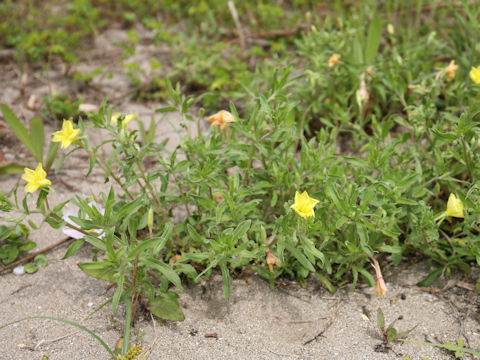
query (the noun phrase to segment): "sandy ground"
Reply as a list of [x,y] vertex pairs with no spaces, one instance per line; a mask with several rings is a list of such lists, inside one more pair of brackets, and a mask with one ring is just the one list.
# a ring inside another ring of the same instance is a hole
[[[396,328],[404,330],[417,326],[408,338],[422,341],[447,342],[461,336],[471,349],[480,346],[479,300],[477,292],[465,289],[465,284],[451,280],[442,292],[419,288],[414,285],[428,273],[426,264],[413,262],[385,270],[385,277],[389,291],[386,296],[378,297],[373,288],[358,288],[352,294],[345,288],[332,295],[313,279],[305,289],[294,283],[280,282],[275,290],[270,290],[268,284],[254,274],[246,274],[233,280],[231,298],[227,301],[223,299],[221,275],[216,274],[196,285],[185,284],[186,290],[179,295],[186,321],[176,323],[153,320],[145,313],[137,319],[133,338],[151,350],[150,359],[401,359],[407,355],[414,359],[453,359],[452,353],[432,347],[410,343],[396,343],[390,351],[380,352],[382,341],[376,327],[376,311],[381,306],[388,322],[403,315]],[[0,325],[25,317],[38,315],[59,317],[80,323],[95,332],[112,348],[122,335],[123,308],[113,317],[109,304],[86,319],[99,306],[107,301],[113,294],[107,283],[89,277],[78,269],[77,264],[92,259],[87,245],[74,256],[61,261],[68,244],[47,253],[48,265],[32,275],[17,276],[11,273],[0,274]],[[95,339],[73,327],[58,322],[37,319],[19,323],[0,330],[0,360],[41,359],[44,354],[51,360],[64,359],[76,360],[109,359],[109,355]],[[175,147],[180,138],[170,124],[178,127],[181,120],[177,115],[166,118],[154,111],[160,104],[132,103],[118,95],[128,94],[130,82],[119,74],[111,78],[96,79],[95,86],[114,99],[119,111],[138,113],[146,124],[153,115],[158,123],[157,142],[168,137],[170,150]],[[52,206],[69,198],[73,193],[88,196],[106,190],[102,177],[95,173],[86,179],[81,156],[78,163],[66,164],[58,175],[54,193],[49,197]],[[11,62],[2,78],[5,91],[0,96],[0,103],[8,103],[22,119],[30,119],[34,112],[27,108],[28,94],[34,94],[40,99],[48,93],[48,86],[31,75],[28,83],[23,83]],[[113,57],[118,50],[109,44],[125,35],[120,30],[111,30],[97,39],[91,60],[81,64],[78,68],[91,69],[102,63],[99,56],[93,56],[96,52]],[[46,223],[39,230],[32,232],[31,239],[37,242],[38,250],[65,238],[61,230],[52,230]],[[59,92],[73,91],[60,72],[52,71],[52,82]],[[0,177],[0,191],[10,189],[20,176]],[[158,50],[147,45],[137,50],[138,61],[148,58]],[[85,101],[98,104],[103,96],[89,90],[83,96]],[[94,141],[101,141],[101,134],[92,134]]]

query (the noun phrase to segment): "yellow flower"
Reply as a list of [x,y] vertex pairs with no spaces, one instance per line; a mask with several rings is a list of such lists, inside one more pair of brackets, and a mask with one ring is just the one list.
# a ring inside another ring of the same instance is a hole
[[315,205],[320,201],[309,197],[308,193],[305,191],[301,194],[296,190],[295,197],[295,203],[291,206],[301,217],[306,218],[310,216],[314,216],[314,209]]
[[57,131],[53,133],[53,137],[52,141],[55,142],[61,142],[61,148],[65,149],[73,143],[76,139],[80,131],[80,129],[75,129],[74,130],[72,121],[68,120],[64,120],[63,122],[62,129],[61,131]]
[[478,68],[472,67],[469,74],[470,75],[470,79],[476,84],[480,84],[480,66],[476,67]]
[[27,181],[27,185],[25,187],[26,192],[34,193],[38,189],[45,186],[51,185],[50,180],[46,179],[46,172],[43,170],[41,162],[34,171],[30,169],[25,168],[22,177],[23,180]]
[[143,352],[142,345],[138,344],[137,345],[133,345],[127,352],[124,356],[120,354],[117,355],[117,360],[135,360],[139,359],[139,356],[142,355]]
[[448,216],[459,218],[464,218],[463,212],[464,206],[460,199],[456,198],[456,196],[452,193],[451,193],[448,199],[446,213],[447,217]]
[[266,249],[266,259],[268,267],[270,272],[273,272],[273,267],[274,265],[279,266],[281,266],[281,261],[268,249]]
[[[122,122],[122,128],[123,128],[130,122],[135,118],[138,118],[138,114],[134,113],[133,113],[125,116]],[[118,120],[121,116],[123,114],[117,113],[115,114],[113,114],[111,118],[111,122],[115,125],[117,124]]]
[[340,63],[340,55],[336,53],[335,53],[329,58],[328,63],[328,67],[332,67]]
[[458,69],[458,65],[456,65],[455,60],[451,60],[451,61],[448,66],[444,70],[446,74],[446,81],[449,82],[455,77],[455,73]]
[[228,125],[226,124],[230,122],[235,122],[234,116],[229,112],[224,110],[222,110],[212,115],[206,120],[212,123],[211,126],[219,126],[221,130],[225,130]]

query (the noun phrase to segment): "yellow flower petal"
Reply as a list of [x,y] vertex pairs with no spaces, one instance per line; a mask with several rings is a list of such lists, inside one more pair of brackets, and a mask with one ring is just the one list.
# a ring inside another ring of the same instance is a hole
[[22,176],[22,180],[28,181],[25,187],[25,191],[32,193],[38,189],[45,186],[51,185],[50,180],[46,179],[46,172],[44,171],[41,163],[39,163],[36,169],[32,170],[27,168],[24,169],[24,173]]
[[296,190],[295,197],[295,203],[290,207],[297,212],[297,214],[304,218],[311,217],[309,216],[314,216],[314,209],[315,205],[320,201],[309,197],[308,193],[305,191],[301,194]]
[[476,84],[480,84],[480,66],[476,67],[472,67],[469,74],[470,75],[470,79]]
[[235,120],[234,116],[230,112],[223,110],[222,110],[212,115],[206,120],[212,123],[211,126],[219,126],[221,130],[224,130],[228,127],[227,123],[234,122],[235,122]]
[[74,129],[72,121],[68,120],[64,120],[63,122],[62,129],[61,131],[57,131],[53,133],[53,137],[52,141],[55,142],[61,142],[61,148],[65,149],[66,148],[72,144],[76,139],[80,131],[79,129]]
[[[122,128],[124,127],[134,119],[134,118],[138,118],[138,113],[137,115],[136,113],[126,114],[122,122]],[[118,121],[122,114],[120,113],[114,113],[111,118],[111,122],[116,125]]]
[[456,198],[456,196],[452,193],[451,193],[448,200],[447,204],[446,215],[452,217],[460,218],[464,218],[463,212],[464,206],[460,199]]
[[446,81],[449,82],[455,77],[455,73],[458,69],[458,65],[456,65],[455,60],[451,60],[451,61],[447,67],[445,69],[446,77]]
[[329,58],[328,63],[328,67],[332,67],[340,63],[340,55],[336,53],[335,53]]

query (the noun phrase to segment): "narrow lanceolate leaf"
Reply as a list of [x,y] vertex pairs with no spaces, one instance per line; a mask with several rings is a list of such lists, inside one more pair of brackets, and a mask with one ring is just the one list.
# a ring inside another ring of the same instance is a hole
[[417,286],[422,287],[427,287],[429,286],[439,277],[443,270],[443,268],[438,268],[430,273],[421,281],[417,283]]
[[10,127],[21,142],[26,146],[29,151],[33,154],[35,153],[35,149],[33,145],[32,141],[26,129],[17,117],[8,106],[4,104],[0,104],[0,108],[3,114],[4,118],[6,122]]
[[0,175],[5,174],[14,174],[21,173],[25,170],[24,169],[26,166],[18,164],[12,163],[13,164],[3,165],[5,166],[0,166]]
[[166,320],[175,321],[184,321],[184,315],[178,302],[178,294],[171,292],[165,292],[167,293],[162,293],[148,304],[147,307],[150,312],[158,317]]
[[49,148],[47,152],[47,155],[45,161],[44,168],[47,173],[49,173],[48,172],[52,166],[58,152],[59,144],[61,143],[57,142],[50,142]]
[[35,151],[32,154],[37,162],[43,162],[43,157],[44,135],[44,129],[43,120],[40,116],[36,116],[31,120],[30,127],[30,138],[32,142],[32,145]]
[[182,287],[181,281],[177,273],[168,265],[156,259],[150,258],[151,259],[146,259],[142,260],[142,263],[147,266],[153,269],[158,271],[166,278],[178,288],[183,291],[183,285]]
[[287,245],[287,250],[292,253],[292,254],[303,267],[312,272],[315,272],[315,269],[311,263],[306,257],[299,249],[293,247],[293,246]]
[[368,66],[373,63],[377,55],[381,39],[382,31],[382,27],[381,20],[378,14],[379,13],[375,13],[369,27],[366,46],[365,51],[365,62]]
[[385,328],[385,324],[383,310],[382,312],[381,308],[378,308],[377,313],[377,323],[380,330],[383,334]]

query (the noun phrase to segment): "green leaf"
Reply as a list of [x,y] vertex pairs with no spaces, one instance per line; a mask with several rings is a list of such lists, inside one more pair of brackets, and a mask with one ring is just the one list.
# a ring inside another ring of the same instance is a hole
[[45,201],[49,193],[49,192],[48,188],[41,188],[37,199],[37,203],[36,204],[37,208],[42,208]]
[[251,220],[246,220],[242,222],[236,227],[232,235],[233,242],[241,238],[246,234],[249,229],[251,225]]
[[387,338],[390,342],[395,340],[396,339],[397,331],[395,328],[389,328],[387,334]]
[[443,270],[443,268],[438,268],[430,273],[421,281],[417,283],[417,286],[422,287],[427,287],[429,286],[439,277]]
[[38,254],[34,259],[34,263],[39,266],[46,266],[48,262],[47,259],[47,257],[43,254]]
[[101,250],[107,250],[105,242],[95,237],[89,235],[85,235],[84,240],[86,241],[95,247]]
[[0,104],[0,108],[3,114],[4,118],[6,122],[10,127],[21,142],[25,145],[32,155],[36,154],[35,153],[35,148],[29,135],[26,129],[17,117],[8,106],[4,104]]
[[187,230],[189,234],[193,241],[198,243],[200,245],[204,244],[205,242],[204,238],[195,230],[195,228],[189,224],[187,224]]
[[132,304],[133,300],[128,301],[127,299],[126,304],[125,319],[124,324],[125,324],[124,328],[123,341],[121,350],[121,354],[123,355],[127,354],[130,342],[131,327],[132,313]]
[[30,125],[30,138],[32,142],[32,145],[35,151],[32,155],[39,163],[43,161],[44,132],[43,120],[40,116],[36,116],[31,119]]
[[59,147],[60,142],[53,142],[51,141],[48,149],[47,154],[45,161],[44,168],[47,173],[50,170],[57,155]]
[[401,340],[405,339],[407,335],[413,331],[418,325],[417,325],[412,328],[408,330],[401,332],[399,332],[396,336],[396,340]]
[[32,241],[27,241],[29,242],[26,242],[19,247],[19,251],[25,252],[34,249],[36,247],[36,243]]
[[381,39],[382,33],[382,27],[381,20],[378,14],[379,13],[375,13],[369,27],[366,44],[365,51],[365,61],[366,65],[371,65],[374,61],[377,55]]
[[442,131],[432,127],[430,130],[434,135],[436,137],[443,140],[452,141],[457,139],[457,135],[451,132],[447,133],[442,132]]
[[2,261],[4,265],[6,265],[12,263],[17,257],[19,253],[19,251],[17,247],[13,245],[4,245],[0,247],[0,258]]
[[38,271],[38,266],[34,263],[29,263],[24,266],[25,273],[32,274]]
[[158,271],[164,276],[178,288],[183,291],[183,287],[180,279],[176,272],[168,265],[156,259],[150,258],[149,259],[145,259],[140,262],[144,264],[144,265],[149,266],[149,267]]
[[329,280],[329,279],[322,274],[318,273],[314,273],[315,277],[316,277],[324,284],[328,291],[332,292],[330,293],[334,293],[336,292],[336,288],[335,287]]
[[155,110],[155,112],[162,113],[170,112],[174,112],[177,111],[177,108],[172,106],[168,106],[168,107],[159,108]]
[[167,293],[162,293],[147,305],[147,309],[153,314],[158,317],[162,319],[173,321],[183,321],[185,317],[182,311],[178,302],[178,294],[171,292],[165,292]]
[[16,174],[21,173],[23,172],[25,167],[28,167],[26,166],[14,163],[10,163],[10,164],[0,166],[0,175],[9,174]]
[[131,250],[130,250],[127,257],[133,259],[138,254],[136,253],[141,253],[146,249],[155,245],[159,242],[165,242],[166,240],[160,237],[155,237],[150,239],[142,241],[142,242]]
[[116,283],[115,278],[116,270],[110,267],[109,265],[102,262],[97,263],[82,263],[78,265],[82,271],[88,275],[98,279],[106,280],[112,283]]
[[381,308],[378,308],[377,311],[377,324],[380,331],[383,334],[385,330],[385,323],[383,311],[382,312]]
[[55,166],[55,174],[57,174],[59,170],[66,158],[66,156],[64,155],[60,157]]
[[117,309],[120,298],[123,293],[124,289],[123,286],[125,278],[125,274],[126,273],[122,272],[117,282],[117,288],[114,294],[112,301],[112,310],[113,314],[116,314]]
[[148,144],[152,143],[155,137],[156,128],[156,124],[154,119],[152,116],[149,128],[144,139],[143,138],[144,144]]
[[89,157],[89,168],[87,172],[86,177],[88,177],[93,169],[94,166],[96,161],[96,154],[93,154],[93,155]]
[[61,227],[65,225],[65,221],[61,220],[63,219],[58,220],[55,218],[51,216],[50,216],[45,219],[45,220],[51,227],[55,229],[59,229]]
[[312,272],[316,272],[313,266],[310,262],[305,256],[299,249],[295,248],[289,244],[286,247],[289,252],[291,252],[294,257],[298,260],[300,264],[308,270]]
[[363,277],[366,283],[370,286],[374,286],[376,283],[375,279],[373,277],[367,270],[363,268],[359,268],[358,271]]
[[363,36],[362,36],[358,33],[356,37],[353,39],[352,50],[352,63],[356,65],[360,65],[363,64],[363,54],[362,50]]

